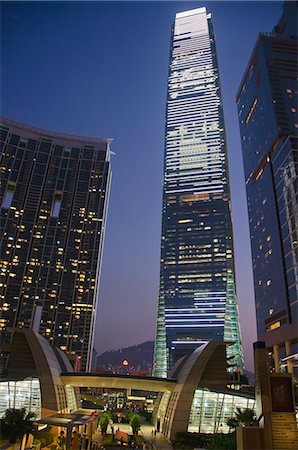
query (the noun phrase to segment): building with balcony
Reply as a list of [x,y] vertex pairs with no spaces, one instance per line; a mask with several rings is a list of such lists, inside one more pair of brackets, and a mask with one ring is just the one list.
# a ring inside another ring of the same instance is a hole
[[[1,180],[0,203],[1,226],[0,247],[1,256],[0,269],[0,294],[1,308],[0,325],[4,340],[6,327],[31,328],[40,333],[52,344],[80,358],[81,370],[88,370],[91,365],[96,311],[99,292],[102,253],[111,175],[110,158],[110,139],[80,137],[42,130],[20,123],[1,118],[1,149],[0,160]],[[2,352],[2,367],[7,366],[6,354]]]

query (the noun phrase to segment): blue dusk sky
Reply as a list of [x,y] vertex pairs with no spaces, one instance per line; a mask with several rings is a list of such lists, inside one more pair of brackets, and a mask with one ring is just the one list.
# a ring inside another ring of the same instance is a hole
[[1,63],[1,114],[9,118],[27,123],[40,128],[78,135],[113,138],[112,149],[115,154],[112,158],[113,176],[103,261],[101,291],[98,307],[95,346],[98,352],[139,343],[154,339],[159,280],[163,156],[167,79],[171,28],[175,13],[204,6],[212,13],[215,29],[226,126],[231,187],[237,286],[244,351],[247,369],[252,369],[252,344],[256,339],[255,311],[244,175],[235,96],[259,31],[272,31],[282,12],[282,2],[211,2],[169,2],[2,2]]

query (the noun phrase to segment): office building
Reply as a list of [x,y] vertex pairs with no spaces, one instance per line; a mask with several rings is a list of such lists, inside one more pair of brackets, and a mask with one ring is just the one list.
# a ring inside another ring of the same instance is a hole
[[[1,258],[0,275],[1,314],[0,322],[2,332],[10,327],[29,328],[39,332],[53,344],[71,355],[78,355],[81,359],[81,370],[89,369],[91,363],[96,310],[98,297],[103,242],[110,182],[110,140],[74,136],[42,130],[6,119],[1,119],[1,192],[0,207],[2,232],[0,238]],[[2,354],[4,366],[6,354]]]
[[168,369],[172,367],[178,358],[209,340],[228,341],[233,344],[228,349],[229,362],[232,370],[242,369],[243,360],[239,326],[235,280],[228,168],[223,113],[214,32],[211,16],[204,7],[176,14],[172,32],[167,99],[161,247],[160,286],[154,361],[154,375],[166,376]]
[[258,339],[265,341],[269,354],[272,358],[272,365],[276,371],[285,370],[293,371],[293,367],[297,362],[298,348],[297,344],[298,284],[298,211],[297,204],[298,184],[297,175],[298,169],[297,132],[298,128],[297,107],[297,2],[285,2],[282,17],[272,33],[261,33],[258,37],[238,92],[237,99],[246,184],[253,267]]

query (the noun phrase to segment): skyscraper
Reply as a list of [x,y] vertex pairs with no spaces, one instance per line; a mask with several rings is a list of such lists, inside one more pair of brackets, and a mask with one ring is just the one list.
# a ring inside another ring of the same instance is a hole
[[285,365],[291,372],[298,352],[298,235],[298,208],[297,203],[298,187],[297,180],[298,168],[297,131],[298,127],[297,106],[297,2],[285,2],[282,17],[272,33],[261,33],[258,37],[237,95],[237,100],[246,183],[251,241],[257,321],[258,338],[265,341],[276,371]]
[[207,340],[224,340],[234,343],[228,349],[229,363],[236,369],[243,366],[235,282],[229,184],[223,112],[214,33],[211,15],[207,13],[204,7],[176,14],[172,35],[168,83],[164,168],[160,281],[160,289],[154,359],[154,373],[163,377],[179,357],[192,350]]
[[96,309],[98,299],[102,252],[110,181],[110,152],[109,147],[111,140],[73,136],[41,130],[6,119],[1,119],[1,196],[0,200],[1,230],[0,242],[1,260],[0,271],[1,329],[5,330],[9,327],[32,327],[61,349],[80,356],[82,370],[88,369],[91,363]]

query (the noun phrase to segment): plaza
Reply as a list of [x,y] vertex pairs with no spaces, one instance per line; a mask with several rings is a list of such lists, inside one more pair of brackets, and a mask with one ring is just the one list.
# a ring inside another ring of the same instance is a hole
[[[142,425],[141,431],[150,442],[152,428],[157,430],[159,440],[172,441],[177,432],[201,432],[206,433],[229,432],[229,428],[226,424],[226,419],[232,416],[237,406],[243,408],[255,408],[254,394],[251,390],[227,388],[226,355],[226,345],[221,342],[208,342],[177,362],[173,369],[169,378],[147,377],[114,374],[80,373],[74,372],[68,360],[61,350],[51,346],[46,339],[29,329],[11,329],[11,340],[6,350],[10,353],[9,364],[6,373],[2,375],[0,386],[1,396],[0,412],[2,416],[7,408],[25,407],[36,414],[37,425],[52,425],[58,431],[65,428],[69,439],[74,428],[88,436],[88,448],[100,443],[100,438],[93,438],[98,427],[99,410],[83,410],[81,406],[80,389],[104,388],[109,389],[138,390],[157,393],[153,409],[152,424]],[[123,424],[119,424],[121,429],[130,426]]]

